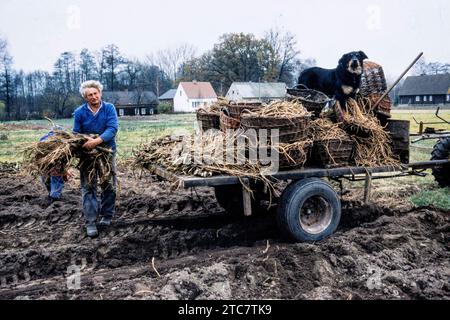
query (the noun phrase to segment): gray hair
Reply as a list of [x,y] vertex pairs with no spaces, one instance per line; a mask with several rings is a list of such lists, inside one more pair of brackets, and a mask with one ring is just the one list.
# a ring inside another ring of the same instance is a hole
[[79,91],[82,97],[85,98],[85,93],[86,89],[90,88],[94,88],[100,91],[101,93],[103,90],[103,85],[98,81],[92,80],[88,80],[90,81],[86,81],[81,84]]

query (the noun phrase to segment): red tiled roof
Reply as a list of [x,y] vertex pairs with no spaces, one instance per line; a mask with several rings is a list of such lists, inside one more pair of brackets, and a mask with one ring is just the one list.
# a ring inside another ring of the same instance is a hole
[[217,98],[217,96],[213,88],[209,82],[197,82],[193,81],[195,82],[182,82],[180,83],[189,99],[208,99]]

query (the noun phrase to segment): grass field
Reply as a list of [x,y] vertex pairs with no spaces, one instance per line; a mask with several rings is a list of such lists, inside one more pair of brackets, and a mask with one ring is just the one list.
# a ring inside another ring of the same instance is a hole
[[[160,115],[149,117],[120,119],[120,129],[117,139],[119,161],[130,157],[133,149],[141,143],[147,142],[154,138],[170,134],[185,134],[194,132],[195,114],[178,114],[176,115]],[[27,121],[0,123],[0,162],[21,162],[21,152],[28,143],[36,141],[50,129],[49,123],[45,120]],[[432,176],[430,175],[424,178],[414,177],[380,180],[373,184],[381,190],[391,190],[409,184],[416,184],[421,186],[421,191],[410,199],[414,204],[421,205],[432,204],[439,207],[450,209],[450,190],[438,188]],[[425,111],[393,110],[393,119],[410,120],[411,124],[410,133],[417,132],[419,127],[412,118],[414,116],[417,121],[430,122],[440,121],[434,115],[434,111]],[[410,162],[429,160],[431,149],[436,141],[428,140],[415,144],[411,146]],[[67,130],[71,130],[73,119],[55,120],[55,123]],[[446,119],[450,119],[450,110],[441,111],[440,115]],[[442,129],[450,130],[450,125],[432,125]]]
[[[410,120],[410,133],[418,133],[419,129],[419,124],[413,119],[415,118],[419,123],[422,122],[424,123],[424,130],[427,127],[433,127],[437,129],[450,130],[450,126],[444,123],[438,124],[434,124],[426,125],[425,123],[430,122],[443,122],[435,116],[435,111],[429,110],[393,110],[392,115],[394,119],[405,120]],[[440,110],[439,116],[450,122],[450,110]]]

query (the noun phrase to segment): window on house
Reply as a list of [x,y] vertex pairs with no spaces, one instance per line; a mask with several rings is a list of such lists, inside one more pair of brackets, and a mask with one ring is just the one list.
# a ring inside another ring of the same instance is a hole
[[180,91],[180,96],[182,96],[182,91]]
[[420,102],[420,96],[416,96],[416,97],[415,101],[418,102]]
[[427,96],[423,96],[423,101],[426,102],[427,102]]
[[124,109],[119,109],[119,116],[124,116]]
[[134,111],[135,115],[139,115],[139,108],[135,108],[135,113]]
[[149,112],[150,115],[153,115],[154,114],[154,110],[152,109],[150,109]]
[[146,115],[146,108],[141,108],[141,115]]
[[449,102],[450,102],[450,94],[448,94],[446,98],[446,101]]
[[430,95],[429,97],[429,101],[432,102],[433,102],[433,96]]

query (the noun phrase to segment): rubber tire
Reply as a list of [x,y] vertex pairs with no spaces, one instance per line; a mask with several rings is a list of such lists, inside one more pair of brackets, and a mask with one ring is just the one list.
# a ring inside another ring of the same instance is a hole
[[[339,224],[341,217],[341,205],[339,197],[335,190],[329,184],[322,180],[317,178],[309,178],[292,182],[284,191],[281,197],[278,208],[277,219],[279,229],[283,236],[298,242],[313,242],[322,240],[335,232]],[[320,196],[324,198],[330,206],[332,211],[331,223],[325,230],[317,234],[310,233],[303,229],[299,220],[299,212],[306,200],[314,196]]]
[[[239,185],[231,185],[215,186],[215,196],[217,201],[222,208],[224,208],[227,213],[232,216],[244,216],[243,207],[242,187],[239,183]],[[251,187],[254,192],[252,200],[252,214],[256,212],[261,210],[260,201],[262,192],[261,185],[257,184],[257,185],[252,184]]]
[[[438,142],[433,148],[431,160],[445,160],[450,158],[450,138],[441,138]],[[439,166],[432,169],[432,172],[435,179],[441,187],[450,187],[450,164],[444,164],[446,165]]]

